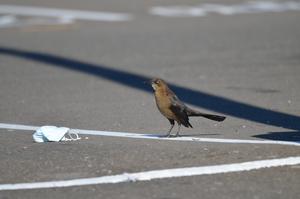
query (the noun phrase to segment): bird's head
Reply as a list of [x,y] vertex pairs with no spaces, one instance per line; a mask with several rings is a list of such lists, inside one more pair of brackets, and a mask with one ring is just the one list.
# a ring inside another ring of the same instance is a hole
[[151,85],[154,91],[156,91],[158,89],[162,88],[166,86],[166,82],[165,84],[164,80],[157,78],[155,78],[151,80]]

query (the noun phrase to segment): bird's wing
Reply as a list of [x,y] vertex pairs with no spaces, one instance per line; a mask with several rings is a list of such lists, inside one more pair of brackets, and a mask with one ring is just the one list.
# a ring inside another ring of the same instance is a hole
[[171,99],[171,104],[175,106],[181,107],[183,110],[186,108],[185,104],[181,101],[180,101],[178,97],[174,94],[170,99]]
[[187,127],[192,125],[189,124],[189,119],[187,114],[186,111],[186,107],[184,103],[180,101],[176,95],[173,95],[171,99],[171,104],[170,108],[172,112],[176,115],[176,117],[180,122],[182,124]]

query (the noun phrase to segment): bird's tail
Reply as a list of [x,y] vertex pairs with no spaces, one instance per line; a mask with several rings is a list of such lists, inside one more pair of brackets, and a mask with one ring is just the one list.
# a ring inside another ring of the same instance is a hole
[[187,113],[189,117],[190,116],[199,116],[212,120],[220,122],[224,121],[227,118],[223,116],[209,114],[203,113],[197,111],[191,110],[193,109],[188,109]]

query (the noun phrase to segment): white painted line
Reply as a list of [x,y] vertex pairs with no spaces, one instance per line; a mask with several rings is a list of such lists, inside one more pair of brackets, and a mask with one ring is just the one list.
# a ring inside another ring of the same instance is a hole
[[46,17],[48,18],[42,17],[35,17],[23,19],[23,18],[11,15],[5,15],[7,16],[0,17],[0,28],[17,27],[22,27],[36,25],[53,25],[70,24],[74,22],[72,19],[66,18],[52,18]]
[[36,126],[22,125],[18,124],[14,124],[0,123],[0,128],[2,129],[6,129],[21,130],[27,130],[34,131],[38,129],[40,127]]
[[7,5],[0,5],[0,14],[11,14],[27,16],[53,17],[56,18],[72,19],[99,21],[127,21],[132,19],[132,16],[129,14],[120,13],[106,12],[84,11],[80,10],[56,9],[52,8],[36,7],[27,6]]
[[16,23],[17,20],[15,16],[7,15],[3,15],[5,16],[0,16],[0,27],[5,27],[10,26],[10,24]]
[[[251,140],[231,139],[210,138],[189,137],[179,137],[169,138],[161,137],[160,135],[150,134],[141,134],[135,133],[119,132],[103,131],[85,130],[75,129],[71,129],[71,132],[75,132],[79,134],[94,135],[108,136],[115,137],[124,137],[128,138],[145,139],[165,140],[172,141],[188,141],[201,142],[222,143],[243,144],[272,144],[287,145],[300,146],[300,143],[295,142],[281,141],[258,140]],[[198,135],[201,136],[201,134]]]
[[0,191],[7,190],[18,190],[31,189],[54,188],[64,187],[81,186],[87,185],[106,184],[112,184],[126,182],[144,181],[148,181],[156,179],[183,177],[193,176],[208,175],[216,174],[237,172],[255,170],[259,169],[275,167],[284,166],[288,166],[300,164],[300,156],[296,157],[291,157],[279,159],[263,160],[247,162],[239,163],[207,166],[180,168],[159,170],[155,170],[143,172],[133,173],[126,173],[118,175],[105,176],[99,177],[89,178],[85,178],[69,180],[54,181],[42,182],[28,183],[6,184],[0,184]]
[[[253,140],[231,139],[210,138],[188,137],[183,137],[169,138],[161,137],[160,135],[154,134],[141,134],[135,133],[121,132],[103,131],[89,130],[75,129],[71,129],[70,132],[73,133],[88,135],[108,136],[113,137],[122,137],[126,138],[143,139],[161,140],[172,141],[184,141],[201,142],[220,143],[243,144],[268,144],[285,145],[300,146],[299,142],[280,141],[264,140]],[[38,129],[40,127],[36,126],[31,126],[15,124],[0,123],[0,129],[5,129],[26,130],[30,130],[34,131]],[[201,136],[201,134],[198,135]]]
[[196,6],[162,6],[154,7],[150,10],[150,14],[167,17],[200,17],[205,16],[210,13],[215,13],[223,15],[247,14],[252,13],[276,12],[293,11],[300,11],[300,2],[294,1],[279,2],[271,1],[250,1],[242,3],[230,5],[214,4],[203,4]]

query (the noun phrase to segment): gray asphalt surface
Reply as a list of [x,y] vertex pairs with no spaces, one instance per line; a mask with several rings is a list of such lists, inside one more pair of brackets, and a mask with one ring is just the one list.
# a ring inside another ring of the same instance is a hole
[[[165,18],[151,15],[147,12],[152,6],[173,5],[196,5],[203,1],[138,1],[134,0],[118,1],[49,1],[38,1],[30,0],[25,3],[31,6],[46,6],[58,8],[119,12],[133,14],[134,19],[126,22],[100,22],[80,21],[67,25],[29,26],[0,29],[0,88],[1,92],[0,109],[0,122],[40,126],[45,125],[65,126],[73,128],[144,133],[165,134],[169,127],[168,121],[162,117],[156,108],[151,89],[142,83],[144,78],[161,77],[170,83],[180,98],[196,109],[226,115],[228,119],[222,124],[199,118],[191,118],[193,129],[182,128],[182,136],[240,139],[255,139],[300,141],[300,87],[300,28],[299,24],[300,12],[294,11],[226,16],[214,14],[198,18]],[[240,162],[296,156],[300,153],[300,147],[273,145],[169,142],[153,140],[139,140],[93,136],[75,142],[34,144],[30,131],[0,129],[0,184],[72,179],[162,169],[235,163]],[[129,183],[35,190],[1,191],[0,198],[183,198],[295,198],[299,197],[300,165],[233,173],[168,179]],[[2,0],[1,4],[21,4],[20,1]],[[230,4],[242,1],[225,1]]]

